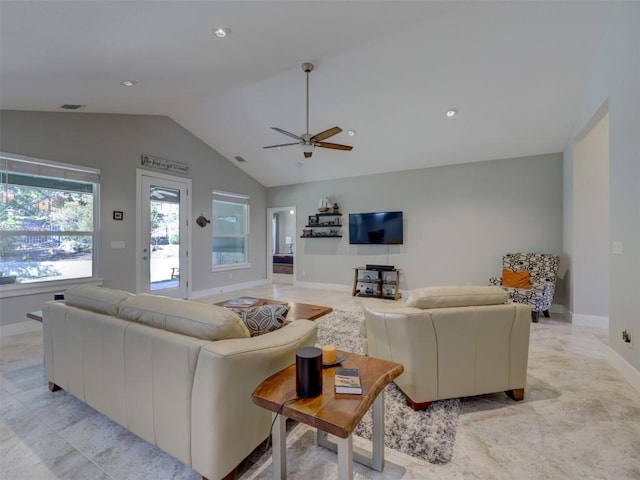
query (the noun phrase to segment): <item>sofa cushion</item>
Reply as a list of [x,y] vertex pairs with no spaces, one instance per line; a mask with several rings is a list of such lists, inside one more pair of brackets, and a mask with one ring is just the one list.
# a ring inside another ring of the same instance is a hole
[[129,298],[134,297],[131,293],[124,291],[91,285],[73,286],[64,292],[64,301],[66,305],[77,307],[95,312],[113,316],[117,315],[118,307],[120,303]]
[[424,309],[488,305],[502,304],[507,301],[508,295],[501,287],[495,286],[448,286],[428,287],[412,290],[406,302],[406,306]]
[[233,309],[240,317],[248,329],[252,337],[264,334],[278,329],[284,326],[286,322],[286,316],[290,308],[289,304],[269,304],[251,308]]
[[216,340],[238,338],[246,338],[250,336],[249,331],[236,313],[226,308],[210,304],[147,294],[140,294],[126,300],[119,306],[118,317],[126,320],[138,322],[154,327],[206,340]]

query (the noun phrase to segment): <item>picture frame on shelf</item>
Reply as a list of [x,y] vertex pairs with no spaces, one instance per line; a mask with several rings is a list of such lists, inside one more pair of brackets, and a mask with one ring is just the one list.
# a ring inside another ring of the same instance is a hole
[[316,215],[312,215],[308,217],[308,225],[317,225],[318,223],[318,218]]

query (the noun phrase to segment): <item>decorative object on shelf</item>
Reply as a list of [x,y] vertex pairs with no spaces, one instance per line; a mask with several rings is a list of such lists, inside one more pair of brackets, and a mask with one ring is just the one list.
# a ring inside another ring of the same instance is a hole
[[210,222],[202,213],[200,216],[196,218],[196,224],[202,228],[203,228]]
[[333,206],[333,213],[335,214],[339,213],[339,208],[338,203],[334,203]]
[[[302,232],[301,238],[342,238],[341,229],[341,220],[342,214],[338,212],[323,212],[308,216],[306,228]],[[331,211],[333,207],[326,196],[321,198],[319,205],[322,205],[323,198],[328,201],[323,205],[329,205],[329,207],[323,207]],[[315,226],[315,231],[307,228]]]
[[332,208],[332,204],[329,198],[325,196],[324,196],[320,198],[318,207],[318,211],[322,213],[326,213],[330,211]]

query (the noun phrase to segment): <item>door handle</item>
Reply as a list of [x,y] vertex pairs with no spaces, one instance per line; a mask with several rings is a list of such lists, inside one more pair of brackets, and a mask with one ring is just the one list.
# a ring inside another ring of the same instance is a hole
[[147,256],[143,256],[142,259],[144,260],[148,260],[148,257]]

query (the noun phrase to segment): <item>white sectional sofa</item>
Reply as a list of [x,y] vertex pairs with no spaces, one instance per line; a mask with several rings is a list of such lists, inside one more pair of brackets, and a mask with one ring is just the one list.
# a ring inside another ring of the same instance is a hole
[[225,308],[203,303],[142,294],[138,295],[102,287],[82,286],[66,290],[64,302],[47,302],[43,309],[45,368],[51,391],[62,388],[142,438],[190,466],[206,478],[213,480],[224,478],[257,446],[268,436],[272,414],[252,404],[251,393],[258,384],[272,374],[295,362],[295,354],[299,347],[315,345],[316,323],[306,320],[296,320],[271,333],[252,338],[238,315]]

